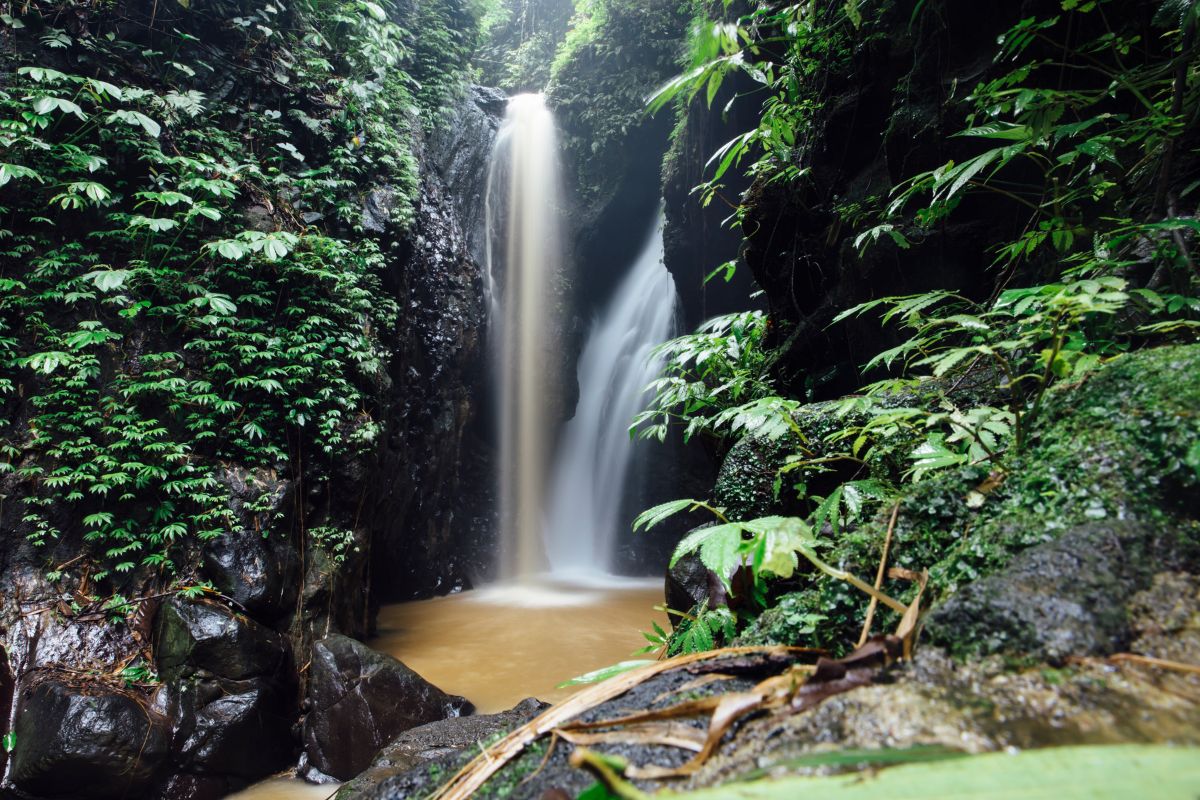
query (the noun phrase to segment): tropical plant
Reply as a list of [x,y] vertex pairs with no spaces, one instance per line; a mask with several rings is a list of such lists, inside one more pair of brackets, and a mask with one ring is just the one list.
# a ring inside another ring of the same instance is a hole
[[[236,4],[224,31],[242,59],[263,68],[240,73],[232,94],[211,91],[209,76],[227,69],[198,38],[183,31],[158,50],[122,39],[123,26],[100,8],[72,33],[54,28],[55,4],[36,1],[0,18],[12,43],[0,67],[0,395],[7,411],[0,425],[0,473],[12,473],[19,482],[25,533],[38,546],[60,536],[62,519],[81,520],[87,551],[70,568],[115,591],[107,610],[116,615],[129,603],[116,591],[121,575],[138,570],[194,593],[207,591],[178,557],[184,542],[236,534],[223,468],[231,462],[262,469],[288,468],[304,453],[306,476],[319,486],[331,462],[369,449],[381,431],[373,407],[388,353],[381,343],[399,313],[379,283],[384,259],[372,238],[354,234],[361,217],[360,182],[383,173],[397,190],[392,221],[401,229],[411,221],[419,184],[412,140],[419,112],[439,108],[462,74],[440,55],[422,50],[381,4],[355,0],[282,6]],[[458,3],[423,3],[429,37],[458,22]],[[329,535],[336,557],[345,557],[344,537]]]
[[664,363],[661,375],[646,388],[653,396],[648,408],[635,418],[631,431],[641,437],[664,440],[673,422],[681,424],[685,441],[700,432],[718,436],[725,427],[737,428],[738,420],[723,415],[730,409],[773,394],[767,374],[768,359],[763,343],[767,328],[767,317],[760,311],[750,311],[715,318],[701,326],[695,333],[671,340],[656,348],[650,357],[662,359]]

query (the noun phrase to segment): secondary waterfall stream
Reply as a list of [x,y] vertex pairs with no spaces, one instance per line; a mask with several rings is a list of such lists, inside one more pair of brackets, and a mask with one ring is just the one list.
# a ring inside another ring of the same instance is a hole
[[632,441],[627,428],[642,405],[644,390],[657,374],[662,364],[651,357],[653,349],[672,335],[676,294],[673,279],[663,263],[663,228],[665,219],[661,211],[643,250],[601,316],[594,321],[578,364],[579,400],[574,418],[568,423],[551,478],[545,543],[552,572],[567,576],[612,571],[616,536],[622,521],[622,508],[636,442]]

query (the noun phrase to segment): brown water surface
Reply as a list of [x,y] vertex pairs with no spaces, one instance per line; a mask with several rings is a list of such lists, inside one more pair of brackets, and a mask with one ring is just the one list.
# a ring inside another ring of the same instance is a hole
[[325,800],[335,794],[340,785],[319,785],[309,784],[296,778],[276,777],[259,783],[233,795],[228,796],[225,800]]
[[667,618],[653,607],[663,601],[661,581],[623,581],[591,586],[544,584],[515,587],[496,587],[428,600],[383,607],[378,616],[378,637],[368,642],[372,648],[391,654],[446,692],[465,696],[476,705],[478,713],[492,713],[507,709],[530,695],[549,702],[561,701],[579,688],[557,689],[556,685],[575,676],[637,656],[632,653],[646,643],[639,631],[650,630],[652,620],[664,626]]

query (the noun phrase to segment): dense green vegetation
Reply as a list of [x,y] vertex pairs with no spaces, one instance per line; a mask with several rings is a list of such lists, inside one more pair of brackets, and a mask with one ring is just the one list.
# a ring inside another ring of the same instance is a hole
[[[164,583],[189,581],[185,544],[227,532],[232,518],[220,472],[228,463],[286,471],[300,464],[317,483],[334,462],[371,446],[379,431],[373,400],[387,357],[383,344],[399,310],[379,286],[384,262],[377,243],[358,226],[363,193],[374,180],[394,186],[393,222],[399,230],[410,224],[419,187],[414,138],[461,85],[480,10],[448,0],[419,3],[416,18],[401,25],[375,2],[222,3],[192,10],[185,3],[132,26],[100,11],[65,29],[56,2],[26,4],[1,18],[10,41],[0,66],[0,380],[5,413],[0,424],[0,470],[19,479],[25,537],[41,546],[83,523],[87,546],[68,568],[51,565],[53,574],[89,574],[92,583],[146,567]],[[231,87],[222,82],[233,52],[255,77]],[[345,539],[326,530],[320,542]]]
[[[839,207],[839,224],[855,232],[854,247],[908,249],[952,221],[973,194],[1000,196],[1021,224],[991,252],[986,296],[965,295],[955,285],[909,296],[879,298],[846,310],[833,321],[877,313],[901,342],[864,363],[864,376],[874,380],[853,397],[813,406],[808,396],[782,396],[772,387],[766,337],[753,334],[753,315],[726,318],[660,349],[668,362],[651,407],[637,422],[643,434],[662,438],[671,423],[731,442],[744,435],[786,442],[770,491],[776,503],[799,504],[806,516],[740,518],[738,510],[698,500],[678,500],[646,511],[637,524],[649,526],[678,511],[708,507],[722,524],[697,530],[680,544],[674,560],[694,551],[732,589],[735,569],[748,568],[758,608],[771,602],[764,578],[789,579],[799,553],[825,573],[786,601],[797,622],[789,635],[839,649],[853,643],[871,592],[843,569],[873,571],[885,539],[902,530],[893,563],[929,572],[936,593],[1001,567],[1016,552],[1080,521],[1114,514],[1169,515],[1170,500],[1136,488],[1138,478],[1170,492],[1193,484],[1200,471],[1190,399],[1175,405],[1172,391],[1189,398],[1193,387],[1173,385],[1167,374],[1195,357],[1191,350],[1140,357],[1125,353],[1193,339],[1200,328],[1195,218],[1181,210],[1197,188],[1176,175],[1200,106],[1196,72],[1197,9],[1190,3],[1162,2],[1141,17],[1122,14],[1116,3],[1064,1],[1050,13],[1018,20],[996,43],[991,64],[965,93],[959,137],[973,144],[970,156],[896,179],[888,191]],[[889,3],[755,4],[747,11],[729,2],[709,6],[693,28],[688,69],[659,91],[650,108],[714,101],[730,75],[757,86],[730,101],[756,104],[758,123],[711,154],[709,179],[696,190],[705,205],[718,196],[733,173],[746,175],[752,186],[737,202],[730,224],[743,225],[765,187],[803,186],[809,174],[807,137],[820,129],[824,83],[897,19]],[[1114,490],[1079,453],[1081,424],[1113,454],[1127,453],[1132,478]],[[1136,393],[1117,379],[1146,384],[1133,407],[1167,427],[1159,436],[1121,421]],[[723,620],[692,645],[733,638]],[[938,11],[935,4],[917,4],[909,24]],[[668,648],[692,633],[689,619]],[[1092,410],[1084,420],[1070,416],[1080,404]],[[903,581],[884,588],[912,596]]]

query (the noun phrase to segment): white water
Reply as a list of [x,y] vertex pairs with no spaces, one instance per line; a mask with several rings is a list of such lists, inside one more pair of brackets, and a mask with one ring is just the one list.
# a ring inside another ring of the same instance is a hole
[[585,575],[611,571],[624,496],[636,443],[630,439],[628,429],[635,414],[644,407],[643,390],[656,376],[662,365],[650,357],[651,351],[672,335],[676,293],[673,279],[663,264],[663,216],[661,211],[655,226],[642,251],[603,313],[594,321],[578,365],[579,400],[575,416],[568,422],[551,477],[545,538],[550,570],[555,575]]
[[486,198],[487,250],[486,288],[489,300],[491,336],[499,386],[501,577],[507,580],[523,579],[545,569],[545,557],[539,538],[547,460],[546,431],[552,429],[548,407],[554,379],[546,367],[557,362],[555,354],[554,293],[562,260],[560,179],[557,158],[557,137],[553,117],[540,94],[511,97],[492,155]]

